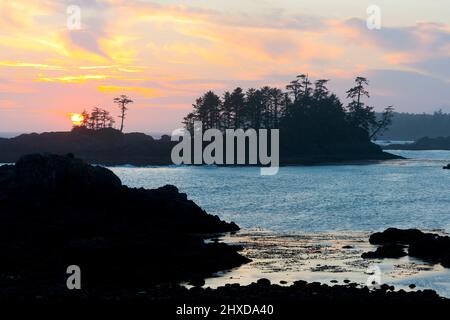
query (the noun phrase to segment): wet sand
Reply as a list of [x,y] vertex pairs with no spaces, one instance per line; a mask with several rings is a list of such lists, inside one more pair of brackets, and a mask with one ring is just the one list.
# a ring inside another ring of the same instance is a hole
[[[235,234],[223,236],[220,240],[232,244],[240,244],[245,248],[241,253],[254,261],[240,267],[227,271],[218,273],[214,277],[206,279],[205,287],[217,288],[228,283],[238,283],[245,286],[262,278],[267,278],[273,283],[278,283],[284,285],[290,285],[297,280],[303,280],[328,284],[343,284],[349,281],[358,283],[362,286],[371,284],[371,280],[379,279],[381,284],[394,285],[396,289],[402,289],[409,291],[428,289],[433,289],[441,296],[450,297],[450,269],[444,268],[440,265],[408,257],[397,259],[377,259],[369,260],[361,258],[361,253],[374,250],[376,246],[370,245],[368,241],[370,233],[362,232],[285,234],[255,229],[246,229]],[[429,230],[443,234],[442,230]],[[414,289],[408,287],[412,284],[416,285]]]

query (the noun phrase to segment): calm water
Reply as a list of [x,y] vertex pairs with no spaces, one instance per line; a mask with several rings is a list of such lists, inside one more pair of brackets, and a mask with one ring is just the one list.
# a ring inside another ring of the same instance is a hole
[[397,151],[396,153],[410,159],[363,165],[336,165],[305,167],[282,167],[276,176],[259,176],[259,168],[237,167],[199,167],[177,166],[139,168],[129,167],[115,167],[111,169],[129,186],[153,188],[169,184],[175,185],[209,213],[218,215],[225,220],[231,220],[245,228],[262,228],[267,230],[287,232],[344,231],[374,231],[393,226],[398,227],[414,227],[424,229],[441,229],[450,232],[450,197],[448,193],[450,182],[450,171],[442,170],[442,166],[450,162],[450,151]]
[[[118,167],[112,168],[125,184],[138,187],[155,188],[169,183],[176,185],[209,213],[216,214],[226,220],[232,220],[245,229],[235,235],[224,236],[224,241],[242,244],[245,248],[242,253],[254,261],[240,267],[220,273],[206,280],[206,286],[215,287],[230,283],[248,284],[264,276],[275,283],[283,280],[290,284],[294,281],[300,279],[331,284],[331,280],[342,282],[347,279],[364,286],[368,278],[368,267],[373,264],[380,268],[381,281],[407,291],[410,283],[417,285],[417,289],[433,289],[443,296],[450,297],[450,269],[409,257],[399,259],[363,260],[360,253],[376,249],[367,242],[370,232],[393,226],[402,228],[413,227],[425,230],[436,229],[450,233],[450,197],[448,193],[450,182],[450,170],[443,170],[442,166],[450,162],[450,151],[399,151],[394,152],[409,159],[384,162],[376,164],[304,167],[281,167],[278,176],[259,176],[259,168],[193,167],[160,167],[146,168]],[[352,250],[342,250],[345,244],[351,244]]]

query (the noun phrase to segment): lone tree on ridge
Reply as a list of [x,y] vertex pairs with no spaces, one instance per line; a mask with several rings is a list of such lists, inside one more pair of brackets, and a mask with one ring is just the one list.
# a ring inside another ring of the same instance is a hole
[[121,113],[119,116],[120,119],[121,117],[121,122],[120,131],[123,132],[124,122],[124,120],[126,116],[126,111],[128,110],[127,105],[127,104],[132,103],[134,102],[129,97],[125,95],[121,95],[121,96],[114,98],[114,104],[115,102],[118,106],[121,112]]

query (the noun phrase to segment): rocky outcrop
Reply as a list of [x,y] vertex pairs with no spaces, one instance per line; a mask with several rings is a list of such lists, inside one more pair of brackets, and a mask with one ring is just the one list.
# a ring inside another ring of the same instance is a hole
[[408,248],[408,255],[410,256],[437,263],[441,263],[445,267],[450,267],[450,237],[431,233],[425,233],[416,229],[409,229],[405,230],[393,228],[390,228],[382,232],[372,234],[369,239],[370,243],[376,245],[381,245],[375,252],[369,253],[363,253],[362,258],[395,258],[395,253],[398,253],[398,258],[406,254],[402,254],[403,248]]
[[237,231],[238,225],[220,220],[217,216],[209,215],[174,186],[166,186],[152,190],[130,188],[122,184],[119,178],[106,168],[89,165],[71,155],[60,156],[56,155],[35,154],[21,157],[16,165],[0,166],[0,253],[2,262],[0,266],[0,292],[34,292],[44,294],[59,286],[65,286],[67,265],[79,265],[83,273],[83,285],[92,289],[100,290],[105,287],[135,288],[165,282],[174,282],[202,278],[214,272],[238,266],[250,260],[238,254],[240,248],[219,243],[204,243],[208,234]]
[[405,229],[389,228],[384,231],[372,234],[369,238],[369,242],[374,245],[382,245],[395,243],[406,244],[410,244],[419,240],[423,239],[428,236],[423,232],[417,229]]
[[449,164],[445,166],[444,165],[443,169],[450,170],[450,164]]
[[377,251],[364,253],[360,256],[365,259],[390,258],[399,258],[407,255],[407,254],[404,250],[404,246],[395,244],[387,244],[377,248],[376,250]]

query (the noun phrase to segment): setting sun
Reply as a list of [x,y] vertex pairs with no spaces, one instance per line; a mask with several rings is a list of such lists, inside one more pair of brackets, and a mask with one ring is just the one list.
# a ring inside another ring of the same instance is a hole
[[82,125],[84,120],[84,116],[81,114],[75,113],[71,113],[73,114],[70,114],[73,125],[78,126]]

